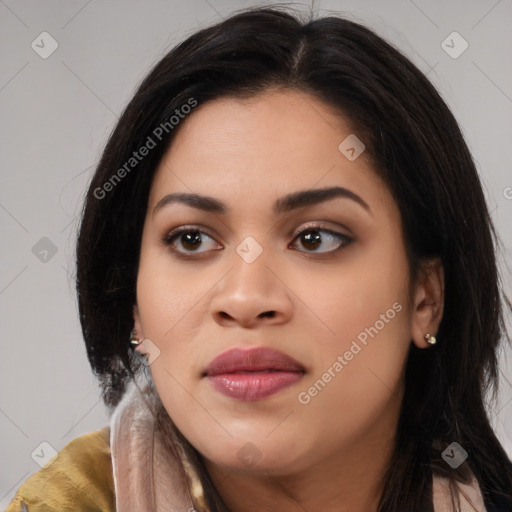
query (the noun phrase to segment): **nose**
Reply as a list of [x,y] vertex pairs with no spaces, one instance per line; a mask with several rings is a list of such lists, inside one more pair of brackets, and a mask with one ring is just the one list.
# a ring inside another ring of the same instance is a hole
[[254,328],[260,325],[277,325],[285,323],[292,317],[293,307],[289,291],[285,283],[285,279],[281,278],[276,270],[268,267],[263,255],[251,263],[247,263],[236,255],[234,266],[217,286],[210,304],[212,314],[216,322],[222,326],[240,326],[246,328]]

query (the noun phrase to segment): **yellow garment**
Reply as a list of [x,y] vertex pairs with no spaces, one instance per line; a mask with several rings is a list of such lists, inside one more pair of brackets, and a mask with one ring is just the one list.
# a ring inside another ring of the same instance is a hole
[[115,512],[115,495],[110,447],[110,427],[104,428],[78,437],[70,442],[59,452],[55,460],[49,465],[28,478],[21,486],[5,512],[65,512],[70,511],[99,512]]

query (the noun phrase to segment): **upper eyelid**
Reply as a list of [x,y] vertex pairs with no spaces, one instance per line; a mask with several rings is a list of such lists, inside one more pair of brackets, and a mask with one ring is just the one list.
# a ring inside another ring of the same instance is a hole
[[[207,235],[214,239],[217,235],[212,234],[209,229],[201,225],[196,225],[193,224],[189,225],[182,225],[165,232],[161,239],[166,239],[185,232],[192,232],[197,231]],[[314,223],[303,226],[292,231],[287,235],[294,238],[303,232],[309,230],[319,230],[338,235],[351,236],[351,235],[340,233],[334,228],[329,227],[322,224],[320,220],[316,223]],[[338,229],[346,229],[348,228],[341,227]]]
[[161,239],[168,239],[177,235],[188,232],[193,232],[197,231],[207,235],[212,238],[216,237],[211,233],[209,229],[201,225],[196,225],[192,224],[190,225],[181,225],[167,231],[165,233]]
[[313,221],[302,225],[297,229],[292,231],[291,236],[294,238],[300,234],[305,231],[312,230],[325,231],[336,235],[347,236],[345,237],[353,236],[346,233],[339,232],[340,230],[351,231],[345,227],[340,225],[338,228],[335,228],[327,226],[323,223],[333,224],[329,221]]

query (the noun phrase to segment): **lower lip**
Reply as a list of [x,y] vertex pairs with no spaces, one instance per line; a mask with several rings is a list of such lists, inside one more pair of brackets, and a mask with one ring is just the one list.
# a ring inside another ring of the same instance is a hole
[[207,377],[210,382],[217,391],[229,397],[244,401],[257,401],[272,395],[296,382],[303,376],[302,372],[277,371],[275,372],[257,372],[235,373],[221,374]]

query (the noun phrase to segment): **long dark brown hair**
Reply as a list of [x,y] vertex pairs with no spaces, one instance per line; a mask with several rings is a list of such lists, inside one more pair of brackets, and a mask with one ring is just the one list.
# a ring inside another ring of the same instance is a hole
[[[379,512],[432,511],[432,474],[446,476],[453,482],[467,482],[472,471],[488,504],[499,503],[512,507],[512,470],[506,454],[491,427],[485,404],[486,396],[496,397],[498,378],[497,350],[504,333],[503,306],[496,261],[496,238],[475,165],[454,116],[428,79],[400,52],[364,26],[340,17],[301,20],[300,16],[274,7],[243,11],[211,27],[200,30],[166,54],[143,81],[111,134],[87,194],[77,244],[77,285],[80,319],[90,364],[101,381],[104,402],[115,407],[136,370],[128,341],[132,326],[141,238],[153,174],[179,127],[169,121],[176,112],[187,113],[183,105],[202,104],[218,97],[250,97],[275,86],[312,95],[349,118],[363,138],[376,172],[386,183],[400,209],[411,271],[415,273],[424,258],[439,257],[445,270],[445,308],[435,348],[420,351],[412,343],[407,361],[405,391],[392,459],[386,474]],[[200,455],[192,449],[212,511],[226,509],[202,464]],[[440,453],[454,441],[470,454],[457,470],[445,463]],[[146,144],[150,136],[156,143],[147,156],[127,166],[134,152]]]

